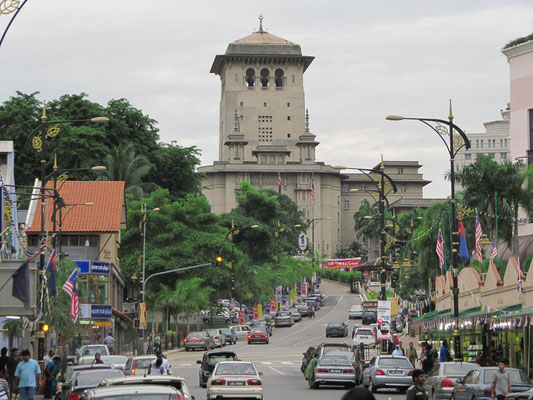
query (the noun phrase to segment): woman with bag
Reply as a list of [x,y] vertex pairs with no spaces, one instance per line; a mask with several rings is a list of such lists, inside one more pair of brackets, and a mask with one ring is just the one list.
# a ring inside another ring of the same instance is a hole
[[44,399],[50,399],[55,397],[57,385],[57,375],[59,374],[60,370],[59,364],[61,359],[59,356],[55,356],[46,366],[45,371]]

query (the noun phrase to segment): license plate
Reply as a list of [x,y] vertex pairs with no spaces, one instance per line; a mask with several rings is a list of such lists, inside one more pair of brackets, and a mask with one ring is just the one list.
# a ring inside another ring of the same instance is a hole
[[403,371],[391,370],[388,371],[390,375],[403,375]]
[[340,373],[343,371],[340,369],[329,369],[329,372],[332,373]]
[[227,385],[230,386],[244,386],[245,384],[245,382],[243,381],[228,381]]

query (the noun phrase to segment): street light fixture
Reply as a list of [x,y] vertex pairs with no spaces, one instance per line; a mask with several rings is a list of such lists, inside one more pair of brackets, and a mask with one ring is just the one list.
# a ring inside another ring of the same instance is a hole
[[[464,147],[468,150],[470,147],[470,142],[463,130],[453,123],[452,103],[450,99],[449,113],[448,120],[428,118],[408,118],[396,115],[390,115],[385,118],[390,121],[413,120],[421,122],[433,130],[438,136],[444,144],[448,152],[450,163],[451,205],[452,243],[452,260],[453,298],[454,306],[453,310],[454,322],[454,349],[455,359],[458,361],[462,359],[459,329],[459,296],[457,262],[459,235],[457,229],[456,213],[455,194],[455,172],[454,163],[455,157],[460,149]],[[444,136],[449,136],[449,143],[445,140]],[[458,132],[460,136],[455,136],[454,132]]]
[[318,223],[323,220],[331,220],[332,218],[330,215],[329,217],[319,218],[314,218],[310,220],[307,220],[307,226],[311,225],[312,231],[312,237],[311,241],[312,249],[312,266],[314,270],[315,254],[315,242],[314,237],[315,227],[315,223]]

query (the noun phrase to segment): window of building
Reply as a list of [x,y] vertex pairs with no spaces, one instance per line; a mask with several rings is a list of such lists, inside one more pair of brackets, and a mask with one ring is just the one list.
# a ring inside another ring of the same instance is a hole
[[480,142],[480,148],[483,148],[484,146],[483,139],[481,139]]
[[235,74],[234,76],[235,82],[238,82],[238,74]]
[[405,184],[401,184],[403,185],[400,185],[400,192],[405,193],[407,190],[407,188]]
[[252,68],[248,68],[246,71],[246,82],[249,88],[253,88],[255,84],[255,70]]
[[290,121],[291,119],[291,117],[289,116],[287,116],[287,120]]
[[267,107],[267,102],[264,102],[264,107]]
[[360,191],[366,191],[366,186],[365,184],[361,184],[360,187]]
[[507,147],[508,145],[508,139],[504,139],[504,146]]
[[350,201],[348,200],[344,200],[343,205],[344,210],[349,210],[350,208]]
[[287,105],[287,107],[290,107],[290,102],[288,102]]
[[287,135],[287,138],[291,138],[291,134],[289,132]]
[[488,143],[487,145],[489,149],[491,146],[491,140],[490,139],[487,141]]
[[496,146],[496,139],[492,139],[492,147],[495,148]]
[[295,76],[293,73],[292,78],[292,83],[295,83]]
[[78,275],[77,287],[79,299],[81,304],[109,304],[109,275]]
[[465,156],[465,160],[471,160],[471,155],[470,153],[466,153]]
[[503,152],[499,154],[501,155],[500,156],[501,160],[507,160],[507,153]]
[[476,140],[476,148],[479,148],[479,140]]
[[500,139],[500,147],[503,147],[503,139]]
[[344,184],[343,187],[343,192],[347,193],[348,191],[349,193],[349,184]]
[[240,106],[242,107],[244,103],[242,102],[240,102]]
[[488,153],[488,154],[491,159],[495,159],[495,153]]
[[268,69],[264,68],[261,71],[261,84],[262,88],[268,88],[269,86],[270,77],[269,76],[270,73]]
[[284,85],[284,72],[283,70],[278,68],[278,69],[275,70],[275,82],[276,88],[282,88]]
[[399,167],[398,170],[398,174],[403,174],[404,171],[402,167]]

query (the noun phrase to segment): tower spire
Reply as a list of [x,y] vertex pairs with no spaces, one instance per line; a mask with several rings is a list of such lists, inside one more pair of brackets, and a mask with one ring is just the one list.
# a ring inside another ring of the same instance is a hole
[[263,29],[262,22],[264,17],[261,15],[259,15],[259,23],[260,21],[259,29],[259,33],[263,33]]
[[307,108],[306,107],[305,122],[305,132],[307,133],[311,132],[309,130],[309,113]]

